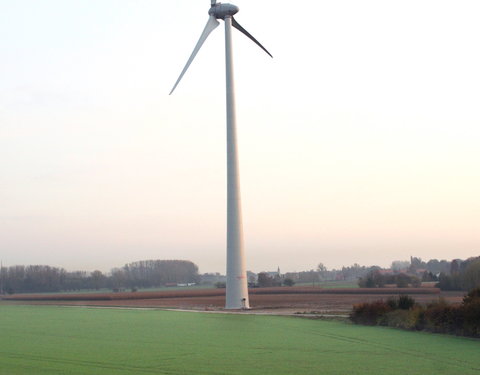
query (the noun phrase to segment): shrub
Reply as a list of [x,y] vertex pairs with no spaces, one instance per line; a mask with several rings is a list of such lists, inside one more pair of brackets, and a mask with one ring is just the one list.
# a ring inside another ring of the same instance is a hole
[[479,287],[470,291],[463,299],[463,305],[468,304],[475,301],[476,299],[480,299],[480,287]]
[[411,328],[414,329],[419,330],[423,330],[425,326],[425,309],[424,307],[419,305],[415,305],[410,311],[409,309],[410,318],[414,324],[415,325]]
[[350,319],[355,323],[359,324],[372,325],[376,325],[381,317],[392,310],[388,303],[381,300],[369,303],[363,303],[354,305],[352,313],[350,315]]
[[420,306],[418,306],[413,298],[407,295],[401,295],[397,298],[391,297],[386,302],[392,311],[386,313],[386,314],[379,318],[378,324],[397,328],[410,329],[420,329],[423,327],[424,309]]
[[389,312],[379,318],[378,323],[379,325],[400,328],[405,328],[402,323],[406,320],[406,314],[408,314],[408,312],[404,310],[398,310],[398,309]]
[[295,282],[294,280],[290,278],[287,278],[283,280],[283,285],[288,286],[292,286],[296,283]]
[[385,285],[383,275],[382,275],[377,271],[379,270],[373,270],[369,272],[364,277],[360,277],[358,281],[358,283],[359,287],[366,288],[370,288],[381,287]]
[[428,305],[425,311],[425,326],[429,331],[437,332],[461,334],[463,330],[463,314],[462,307],[448,304],[443,300],[441,299],[437,302],[435,302]]
[[393,310],[397,309],[408,310],[414,307],[416,303],[414,299],[411,297],[407,295],[401,295],[397,298],[393,297],[389,297],[386,302],[391,308]]
[[401,273],[397,275],[396,279],[396,283],[398,288],[407,288],[410,282],[410,277],[407,275],[403,273]]
[[213,285],[217,288],[226,288],[226,283],[224,282],[217,282]]
[[480,288],[476,288],[469,292],[467,296],[464,297],[462,307],[463,311],[464,323],[464,334],[471,336],[480,337]]
[[411,276],[410,280],[411,284],[411,286],[416,288],[420,287],[422,283],[421,279],[415,276]]
[[424,329],[434,332],[447,333],[480,337],[480,288],[476,288],[468,293],[464,298],[462,305],[454,305],[448,304],[443,298],[431,303],[424,307],[416,304],[414,299],[406,295],[401,295],[397,298],[390,297],[386,302],[382,300],[370,303],[364,303],[354,306],[350,318],[354,323],[370,325],[381,325],[405,329],[414,329],[419,330]]
[[390,297],[387,299],[387,303],[392,310],[394,310],[398,308],[398,300],[394,297]]
[[414,307],[415,303],[415,300],[411,297],[407,295],[400,295],[398,298],[398,302],[397,304],[399,309],[408,310]]
[[379,325],[389,326],[390,327],[406,329],[411,330],[419,330],[423,328],[424,324],[424,309],[420,306],[416,306],[410,310],[398,309],[394,310],[387,313],[379,319]]

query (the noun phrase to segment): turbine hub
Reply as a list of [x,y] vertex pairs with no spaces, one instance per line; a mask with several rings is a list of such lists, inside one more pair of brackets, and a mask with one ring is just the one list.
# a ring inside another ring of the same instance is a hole
[[226,17],[231,17],[236,14],[239,10],[239,9],[236,5],[225,3],[227,4],[217,3],[210,8],[209,13],[210,16],[214,16],[216,19],[220,19],[225,20]]

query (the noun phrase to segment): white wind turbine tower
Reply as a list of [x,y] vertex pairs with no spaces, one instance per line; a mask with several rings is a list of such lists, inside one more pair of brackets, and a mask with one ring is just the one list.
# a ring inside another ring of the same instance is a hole
[[243,228],[242,221],[237,148],[236,125],[233,67],[232,48],[232,40],[231,36],[232,26],[247,36],[268,54],[273,57],[256,39],[237,23],[233,16],[240,10],[236,5],[216,3],[216,0],[211,0],[211,7],[209,11],[209,19],[194,50],[170,93],[172,94],[210,33],[219,25],[218,19],[224,20],[225,24],[226,75],[226,104],[227,126],[227,260],[226,309],[249,308],[248,287],[246,274],[243,239]]

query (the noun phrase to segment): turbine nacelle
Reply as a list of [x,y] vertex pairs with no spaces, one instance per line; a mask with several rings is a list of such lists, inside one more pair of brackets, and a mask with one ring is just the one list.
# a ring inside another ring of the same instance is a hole
[[231,17],[237,13],[238,13],[239,9],[236,5],[225,3],[227,4],[217,3],[213,4],[209,11],[209,15],[215,17],[216,19],[220,19],[225,20],[226,17]]
[[231,26],[238,30],[250,39],[269,55],[271,57],[273,56],[247,31],[237,22],[233,16],[239,11],[238,7],[232,4],[228,4],[216,3],[216,0],[211,0],[211,7],[209,11],[209,19],[190,57],[176,82],[170,93],[171,95],[179,83],[200,49],[205,41],[213,30],[219,25],[218,19],[226,20],[227,19],[231,19]]

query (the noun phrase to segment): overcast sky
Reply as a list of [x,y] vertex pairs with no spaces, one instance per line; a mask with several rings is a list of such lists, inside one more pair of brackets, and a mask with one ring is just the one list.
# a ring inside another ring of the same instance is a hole
[[[274,55],[272,59],[238,31],[234,33],[234,46],[240,159],[247,269],[294,271],[314,268],[321,261],[329,268],[356,263],[385,266],[410,257],[449,259],[480,255],[480,3],[476,1],[409,0],[399,1],[309,1],[237,0],[240,11],[236,19]],[[223,22],[209,38],[172,97],[168,95],[208,20],[209,0],[76,0],[0,0],[0,258],[4,265],[47,264],[70,269],[105,270],[141,259],[190,259],[200,266],[200,272],[225,271],[226,189],[224,39]]]

